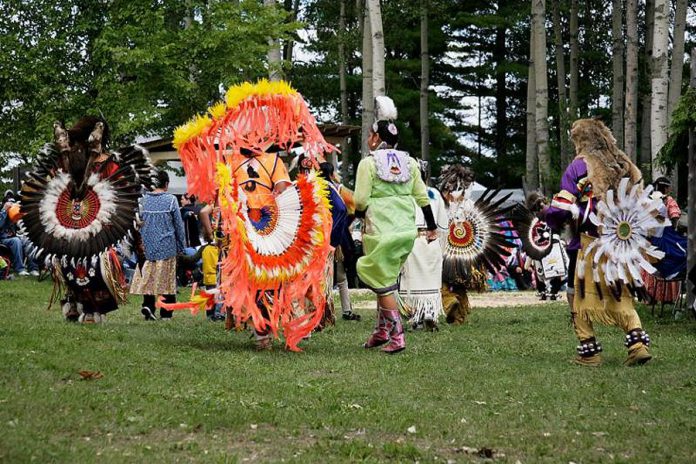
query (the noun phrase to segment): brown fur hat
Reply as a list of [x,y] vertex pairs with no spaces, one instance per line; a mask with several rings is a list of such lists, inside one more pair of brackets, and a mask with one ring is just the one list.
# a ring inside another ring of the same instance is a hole
[[539,191],[533,191],[527,195],[525,203],[527,208],[534,213],[540,212],[546,206],[550,204],[550,200]]
[[641,172],[622,150],[618,148],[616,141],[611,132],[601,121],[593,119],[579,119],[574,122],[571,129],[571,139],[575,146],[576,156],[585,160],[588,170],[588,176],[592,185],[593,192],[596,197],[603,198],[608,190],[617,188],[622,177],[629,177],[631,184],[639,183],[642,178]]
[[465,190],[469,188],[475,179],[473,171],[468,167],[461,164],[456,164],[454,165],[447,165],[442,168],[440,179],[440,185],[439,189],[444,196],[456,190]]

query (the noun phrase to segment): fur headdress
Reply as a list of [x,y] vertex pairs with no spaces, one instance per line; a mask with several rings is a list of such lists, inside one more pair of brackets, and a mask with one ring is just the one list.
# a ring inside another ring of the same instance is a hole
[[454,165],[447,165],[443,167],[440,178],[440,184],[439,189],[445,197],[452,192],[460,190],[463,192],[467,190],[475,180],[474,172],[470,168],[460,164],[456,164]]
[[571,139],[575,146],[577,157],[583,158],[588,168],[588,176],[592,185],[594,195],[599,198],[603,198],[607,191],[611,189],[617,189],[620,181],[623,177],[628,177],[632,185],[641,181],[642,175],[640,171],[624,152],[618,148],[616,141],[611,132],[601,121],[593,119],[581,119],[574,122],[571,131]]

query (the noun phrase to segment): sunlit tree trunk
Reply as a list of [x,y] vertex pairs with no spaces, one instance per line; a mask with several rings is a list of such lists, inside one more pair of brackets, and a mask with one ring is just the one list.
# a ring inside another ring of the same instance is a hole
[[381,11],[380,0],[366,0],[369,5],[368,11],[372,42],[373,94],[373,96],[380,96],[385,95],[385,53],[384,38]]
[[548,142],[549,138],[548,121],[548,83],[546,57],[546,37],[545,20],[546,4],[545,0],[532,0],[534,40],[536,95],[536,107],[535,116],[536,136],[537,156],[539,169],[541,190],[545,193],[550,193],[550,159]]
[[623,135],[624,127],[623,113],[624,109],[624,53],[623,30],[623,0],[613,0],[612,5],[612,63],[613,75],[612,79],[613,83],[612,102],[612,131],[617,143],[620,148],[624,148],[624,139]]
[[372,36],[369,18],[369,6],[366,1],[363,8],[362,47],[362,70],[363,74],[362,85],[362,102],[363,106],[362,121],[361,144],[361,156],[364,157],[369,154],[369,149],[367,145],[367,141],[370,127],[374,119],[373,71],[373,59]]
[[530,27],[530,41],[529,64],[527,88],[527,98],[526,117],[527,121],[526,142],[526,172],[524,186],[528,193],[539,188],[539,178],[537,154],[536,139],[536,126],[535,122],[536,116],[536,91],[534,41],[534,29],[532,20]]
[[637,130],[638,96],[638,40],[637,17],[637,0],[627,0],[626,5],[626,24],[627,40],[626,63],[626,85],[624,131],[624,151],[635,163],[637,159]]
[[[279,81],[282,77],[281,54],[280,40],[269,38],[268,41],[270,47],[267,54],[267,58],[269,75],[269,80],[274,81]],[[276,8],[276,0],[264,0],[264,6],[271,8]]]
[[[684,53],[684,45],[687,10],[687,0],[676,0],[675,19],[674,26],[672,56],[670,72],[670,79],[668,105],[667,115],[668,121],[668,128],[672,118],[672,113],[681,94],[682,81],[683,77]],[[672,177],[673,193],[677,197],[679,189],[679,163],[675,163],[673,170]]]
[[[420,125],[421,147],[421,155],[423,160],[429,161],[430,157],[429,148],[429,108],[428,104],[429,92],[429,79],[430,73],[429,50],[428,36],[429,32],[428,15],[429,4],[428,0],[421,0],[420,9],[420,37],[421,59],[420,105]],[[428,169],[428,175],[425,180],[429,179],[430,169]]]
[[656,0],[655,5],[652,55],[653,59],[653,69],[651,81],[651,158],[653,179],[663,174],[663,170],[656,164],[657,155],[667,140],[668,102],[668,89],[669,85],[668,70],[668,43],[669,21],[669,5],[667,0]]
[[561,169],[564,169],[570,163],[570,156],[568,138],[568,113],[567,100],[566,77],[566,71],[564,57],[564,50],[562,36],[562,29],[560,9],[560,0],[553,0],[552,4],[553,14],[554,36],[558,95],[559,115],[560,151]]

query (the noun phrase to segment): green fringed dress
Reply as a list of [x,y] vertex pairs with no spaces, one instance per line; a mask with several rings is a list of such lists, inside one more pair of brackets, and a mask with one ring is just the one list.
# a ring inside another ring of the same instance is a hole
[[421,178],[418,163],[405,152],[393,149],[378,149],[360,162],[357,172],[355,195],[356,212],[365,211],[365,227],[363,237],[363,249],[366,254],[357,261],[357,272],[360,280],[379,295],[387,295],[397,290],[399,273],[410,253],[417,235],[415,223],[415,206],[423,207],[429,204],[426,186]]

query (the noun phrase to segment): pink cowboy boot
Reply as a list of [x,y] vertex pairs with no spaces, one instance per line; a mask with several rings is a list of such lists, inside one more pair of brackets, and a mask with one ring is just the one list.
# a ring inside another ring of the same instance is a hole
[[394,354],[404,350],[406,346],[404,331],[399,312],[398,310],[386,311],[388,310],[382,310],[381,312],[386,321],[386,329],[389,334],[390,340],[389,344],[382,348],[382,351],[388,354]]
[[375,328],[373,332],[365,344],[364,342],[364,348],[372,348],[380,346],[388,342],[389,340],[389,333],[386,327],[386,321],[383,315],[383,310],[378,309],[377,318],[377,322]]

